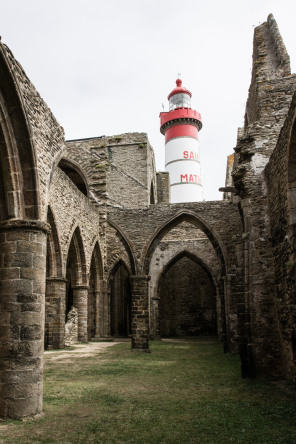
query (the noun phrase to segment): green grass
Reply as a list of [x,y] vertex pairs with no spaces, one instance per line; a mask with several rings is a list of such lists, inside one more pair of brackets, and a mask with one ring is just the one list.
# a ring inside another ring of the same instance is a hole
[[131,353],[129,343],[114,345],[103,352],[86,359],[76,355],[71,365],[46,358],[44,397],[44,416],[39,419],[23,422],[8,421],[0,433],[0,443],[111,443],[163,444],[182,443],[291,444],[296,443],[296,387],[285,383],[278,384],[261,380],[245,380],[240,378],[240,366],[238,356],[223,354],[221,344],[201,338],[184,342],[151,342],[152,353]]

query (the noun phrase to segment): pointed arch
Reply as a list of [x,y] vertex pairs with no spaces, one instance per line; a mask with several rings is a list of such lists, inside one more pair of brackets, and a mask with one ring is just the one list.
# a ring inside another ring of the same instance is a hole
[[149,275],[149,270],[151,258],[157,246],[164,236],[171,230],[181,223],[185,221],[190,223],[196,227],[202,230],[208,238],[213,246],[220,261],[221,265],[221,275],[224,276],[226,272],[226,263],[225,256],[223,249],[218,240],[217,236],[212,228],[209,227],[204,220],[203,220],[195,214],[187,211],[185,212],[182,211],[162,225],[156,232],[150,240],[144,256],[144,273]]
[[40,219],[40,206],[38,188],[39,183],[38,178],[36,156],[32,140],[31,130],[22,101],[20,92],[18,89],[17,82],[13,76],[13,71],[9,66],[8,58],[2,44],[0,47],[0,157],[3,189],[1,197],[1,209],[0,214],[1,220],[13,218],[24,219]]
[[111,336],[120,337],[125,337],[131,335],[131,294],[130,273],[127,266],[123,260],[119,260],[113,267],[109,275],[110,305],[110,328]]
[[67,257],[67,262],[71,261],[72,267],[72,274],[71,279],[74,285],[87,285],[86,264],[85,251],[80,229],[77,225],[73,233],[69,246]]
[[136,274],[137,270],[137,263],[135,259],[135,254],[132,247],[127,238],[123,232],[116,224],[109,220],[108,221],[109,225],[116,230],[118,234],[120,239],[124,246],[128,255],[130,263],[131,274]]
[[174,336],[214,334],[217,335],[217,300],[218,290],[213,280],[211,272],[205,264],[195,255],[186,251],[177,254],[164,268],[158,282],[157,293],[158,306],[155,311],[158,316],[158,320],[156,320],[156,330],[162,336]]
[[47,239],[46,272],[45,306],[45,320],[44,343],[45,349],[55,348],[58,349],[64,347],[65,302],[66,284],[65,278],[63,276],[61,252],[60,244],[54,215],[50,207],[48,207],[47,217],[47,221],[51,229]]
[[69,246],[67,257],[66,266],[66,278],[67,282],[66,295],[66,308],[65,312],[66,316],[67,316],[73,305],[74,300],[74,296],[73,292],[74,288],[79,286],[86,285],[87,281],[86,270],[86,264],[85,253],[81,233],[79,226],[75,227]]
[[89,278],[88,305],[88,341],[95,337],[100,338],[104,337],[105,333],[105,325],[106,311],[103,288],[103,268],[101,252],[98,241],[96,240],[91,257]]
[[179,252],[166,264],[161,273],[161,274],[158,279],[156,287],[158,288],[159,283],[161,276],[162,275],[166,273],[171,267],[181,259],[184,257],[186,257],[197,263],[199,265],[204,269],[206,273],[213,282],[216,287],[218,284],[216,279],[212,272],[208,266],[201,258],[185,249],[183,251]]
[[[86,268],[86,263],[84,246],[79,226],[76,226],[72,236],[67,255],[66,270],[66,290],[65,313],[66,325],[65,344],[73,342],[73,335],[69,329],[70,326],[69,321],[71,324],[68,314],[72,319],[72,315],[74,316],[75,320],[74,324],[78,326],[75,336],[77,331],[77,340],[81,342],[87,342],[87,304],[88,290]],[[71,308],[75,308],[74,312]]]
[[56,224],[54,215],[49,205],[48,207],[47,218],[47,222],[49,223],[51,230],[48,236],[47,241],[47,261],[46,265],[47,273],[47,278],[52,277],[62,277],[63,273],[60,243]]
[[154,186],[153,181],[151,181],[150,190],[150,205],[153,204],[155,204],[155,197]]
[[100,245],[99,239],[100,238],[96,237],[92,244],[92,247],[91,252],[92,250],[91,256],[91,260],[94,260],[95,262],[96,268],[98,269],[99,273],[101,279],[103,279],[103,257]]
[[189,211],[181,211],[161,226],[152,237],[149,242],[145,252],[143,264],[143,272],[148,275],[152,256],[157,246],[167,233],[178,225],[183,222],[188,222],[203,231],[211,243],[215,251],[220,264],[220,268],[219,277],[216,281],[216,285],[220,307],[219,306],[221,327],[221,334],[220,336],[223,343],[225,353],[229,348],[229,342],[228,325],[226,313],[226,308],[228,305],[225,301],[227,298],[227,288],[225,285],[225,279],[227,270],[226,255],[223,246],[221,245],[215,232],[205,221],[194,213]]
[[79,190],[80,191],[87,197],[89,197],[89,188],[87,178],[80,165],[79,165],[75,162],[64,157],[62,157],[58,163],[58,167],[62,169],[62,170],[70,179]]

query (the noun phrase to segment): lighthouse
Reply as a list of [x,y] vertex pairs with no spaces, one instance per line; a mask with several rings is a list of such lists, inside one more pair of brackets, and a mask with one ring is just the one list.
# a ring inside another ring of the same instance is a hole
[[203,200],[203,194],[201,178],[200,159],[199,153],[198,134],[202,127],[201,118],[200,114],[191,108],[191,92],[182,86],[182,80],[178,78],[176,81],[176,86],[168,96],[169,106],[169,112],[160,112],[160,131],[165,137],[165,168],[170,176],[170,180],[171,202],[174,203],[199,201]]

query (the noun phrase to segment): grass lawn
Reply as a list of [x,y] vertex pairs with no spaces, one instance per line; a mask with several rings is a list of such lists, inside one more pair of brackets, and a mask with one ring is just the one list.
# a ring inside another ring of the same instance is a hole
[[8,421],[0,424],[0,443],[60,443],[136,443],[140,444],[181,443],[290,444],[296,443],[296,387],[287,383],[275,383],[259,380],[244,380],[240,378],[240,365],[238,356],[223,354],[221,344],[212,339],[202,338],[171,342],[151,342],[151,354],[131,352],[129,343],[118,344],[86,358],[77,354],[70,363],[66,360],[56,361],[52,358],[62,351],[47,356],[45,363],[44,414],[40,419],[21,421]]

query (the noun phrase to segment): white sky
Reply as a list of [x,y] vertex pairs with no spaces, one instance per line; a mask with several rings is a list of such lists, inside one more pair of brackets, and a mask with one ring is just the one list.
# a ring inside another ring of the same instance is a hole
[[66,139],[84,138],[105,135],[113,135],[128,132],[146,132],[154,148],[158,170],[164,170],[164,138],[159,131],[159,114],[162,110],[162,102],[168,111],[167,95],[174,88],[178,72],[182,74],[183,85],[192,92],[192,107],[202,114],[203,128],[200,134],[200,150],[205,200],[221,199],[218,187],[224,186],[227,155],[232,153],[236,142],[237,128],[243,125],[244,112],[251,75],[253,28],[266,20],[269,13],[273,13],[291,59],[292,72],[296,72],[296,37],[295,30],[296,0],[14,0],[0,0],[0,34],[58,120],[65,130]]

